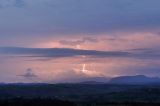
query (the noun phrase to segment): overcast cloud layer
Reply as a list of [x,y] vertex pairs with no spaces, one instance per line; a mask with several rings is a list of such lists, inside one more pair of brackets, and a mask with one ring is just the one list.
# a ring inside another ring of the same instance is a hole
[[159,23],[160,15],[159,16],[160,6],[159,8],[160,1],[158,0],[101,0],[33,0],[0,0],[0,39],[14,36],[15,37],[30,36],[34,36],[38,35],[38,37],[45,34],[51,36],[55,36],[59,34],[86,34],[90,33],[94,35],[98,33],[106,33],[118,31],[148,31],[152,31],[157,30],[160,26],[160,21]]
[[[134,75],[141,74],[151,76],[160,76],[160,36],[160,5],[160,0],[0,0],[0,82],[17,82],[15,81],[34,82],[31,80],[39,81],[43,80],[48,81],[63,81],[66,79],[72,80],[78,78],[109,76]],[[86,73],[81,72],[83,64],[86,64]]]

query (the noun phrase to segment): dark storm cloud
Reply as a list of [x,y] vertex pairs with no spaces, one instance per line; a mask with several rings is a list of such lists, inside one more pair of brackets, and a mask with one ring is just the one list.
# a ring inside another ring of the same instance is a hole
[[[92,34],[114,32],[119,31],[123,31],[152,30],[156,29],[160,27],[160,13],[159,15],[160,7],[159,8],[160,0],[22,0],[0,0],[3,5],[0,6],[2,7],[9,4],[14,6],[21,7],[26,7],[24,8],[12,8],[7,6],[0,10],[0,38],[16,37],[18,36],[23,37],[27,35],[31,35],[30,37],[34,35],[36,36],[45,35],[40,37],[46,37],[47,35],[51,36],[62,34],[60,35],[75,34],[84,34],[90,33]],[[26,5],[28,6],[23,6]]]
[[106,51],[88,50],[77,49],[61,48],[30,48],[12,47],[1,47],[0,50],[0,54],[3,55],[11,55],[20,56],[43,57],[56,58],[65,57],[82,56],[105,57],[127,57],[131,58],[148,59],[159,59],[160,57],[160,50],[157,50],[157,48],[143,49],[136,49],[125,51]]
[[159,47],[154,47],[152,48],[142,48],[136,49],[128,50],[129,52],[134,53],[134,54],[136,58],[141,58],[146,59],[144,58],[155,60],[155,59],[159,59],[160,57],[160,51]]
[[13,55],[22,56],[26,55],[24,56],[42,57],[56,57],[56,58],[60,57],[64,57],[81,56],[87,56],[104,57],[125,57],[131,54],[127,52],[115,51],[104,51],[88,50],[73,49],[65,48],[28,48],[12,47],[1,47],[0,50],[0,54],[7,55]]
[[32,78],[36,78],[37,76],[33,71],[31,68],[28,68],[25,73],[26,74],[21,75],[17,75],[25,78],[30,78],[28,79]]

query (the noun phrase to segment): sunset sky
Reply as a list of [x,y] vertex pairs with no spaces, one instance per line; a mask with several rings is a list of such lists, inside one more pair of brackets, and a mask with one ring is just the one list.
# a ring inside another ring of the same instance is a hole
[[160,4],[160,0],[0,0],[0,82],[48,82],[52,83],[63,82],[81,81],[93,77],[112,77],[130,75],[144,75],[154,77],[152,76],[160,77]]

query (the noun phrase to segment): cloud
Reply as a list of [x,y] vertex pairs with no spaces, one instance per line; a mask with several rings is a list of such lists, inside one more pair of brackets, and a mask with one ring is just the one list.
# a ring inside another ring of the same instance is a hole
[[91,80],[96,81],[96,80],[104,78],[104,75],[99,72],[93,71],[91,71],[87,70],[89,71],[85,73],[80,70],[74,69],[70,70],[66,70],[62,72],[56,74],[56,76],[59,76],[58,79],[52,81],[48,81],[52,83],[55,82],[66,82],[64,83],[69,82],[73,82],[76,83],[74,82],[86,81],[90,81]]
[[90,33],[94,35],[95,34],[104,33],[117,32],[140,31],[148,31],[159,30],[160,26],[159,17],[160,17],[159,13],[160,9],[159,5],[160,1],[158,0],[120,0],[122,1],[117,0],[113,1],[114,0],[62,0],[64,1],[56,0],[16,0],[0,0],[3,8],[3,6],[8,6],[8,5],[20,7],[27,3],[27,8],[23,9],[17,9],[9,8],[1,9],[0,16],[2,16],[0,22],[1,23],[0,28],[0,38],[6,37],[5,38],[13,36],[14,37],[25,37],[26,35],[29,37],[36,36],[40,37],[66,35],[72,35],[77,36],[80,34],[86,34]]
[[66,57],[81,56],[85,56],[102,57],[126,57],[130,55],[131,54],[127,52],[117,51],[104,51],[88,50],[75,49],[63,48],[29,48],[13,47],[1,47],[0,49],[0,53],[3,55],[11,55],[24,56],[41,57],[57,57],[55,58],[62,57]]
[[26,5],[25,0],[0,0],[0,7],[2,8],[15,7],[22,7]]
[[75,41],[67,40],[60,40],[59,43],[63,45],[69,45],[73,46],[82,44],[87,42],[96,43],[98,42],[98,39],[89,37],[85,37],[80,40],[73,40]]
[[21,75],[17,75],[28,79],[33,78],[37,78],[37,76],[33,71],[31,68],[28,68],[25,73],[26,74]]
[[18,56],[33,57],[37,57],[54,58],[70,57],[79,56],[96,57],[96,58],[109,57],[126,57],[131,58],[148,59],[159,59],[160,57],[160,50],[155,47],[156,48],[150,48],[134,49],[123,51],[107,51],[89,50],[78,49],[62,48],[31,48],[13,47],[1,47],[0,50],[0,54],[3,56]]
[[15,2],[15,6],[18,7],[22,7],[26,5],[25,1],[23,0],[16,0]]
[[154,60],[156,59],[159,59],[160,57],[160,51],[159,47],[154,47],[150,48],[141,48],[128,50],[128,51],[133,53],[135,58],[136,58],[147,59],[145,58]]
[[[62,73],[58,73],[57,76],[59,76],[58,79],[56,80],[56,82],[78,82],[78,81],[81,81],[83,79],[87,78],[88,76],[85,74],[81,72],[78,72],[74,70],[67,70],[62,72]],[[49,81],[53,83],[53,81]],[[55,81],[55,80],[54,80]]]

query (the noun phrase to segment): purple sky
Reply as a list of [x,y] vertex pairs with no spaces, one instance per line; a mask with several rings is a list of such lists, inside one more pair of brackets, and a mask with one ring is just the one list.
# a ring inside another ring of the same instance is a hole
[[[0,74],[0,82],[61,82],[86,79],[92,77],[111,77],[125,75],[136,75],[141,74],[149,76],[156,76],[160,77],[160,31],[159,33],[160,25],[160,0],[0,0]],[[85,71],[83,70],[84,63],[86,66]]]

